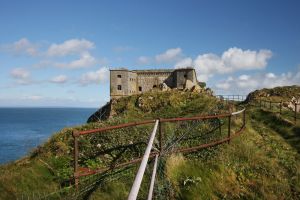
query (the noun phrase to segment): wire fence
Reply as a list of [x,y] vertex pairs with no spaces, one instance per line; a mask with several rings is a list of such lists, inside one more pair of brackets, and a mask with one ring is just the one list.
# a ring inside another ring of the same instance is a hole
[[261,108],[264,109],[268,110],[275,113],[278,113],[283,116],[288,118],[289,119],[293,119],[294,123],[296,124],[299,119],[300,121],[300,103],[291,101],[290,102],[278,101],[273,101],[260,98],[256,98],[251,100],[251,104]]
[[[129,123],[89,130],[73,132],[74,144],[74,158],[73,162],[74,168],[73,180],[71,185],[60,189],[50,194],[44,194],[24,195],[17,199],[86,199],[98,188],[106,183],[117,179],[126,171],[134,172],[138,170],[136,165],[142,162],[145,150],[149,144],[149,133],[153,130],[154,124],[158,133],[154,136],[148,156],[149,160],[146,164],[143,175],[138,180],[145,179],[140,186],[144,188],[137,192],[133,199],[137,198],[142,199],[160,197],[160,199],[167,199],[174,196],[175,190],[167,177],[165,170],[165,164],[168,157],[172,154],[189,154],[225,143],[229,144],[232,139],[240,135],[246,127],[246,109],[242,108],[238,110],[233,106],[228,106],[229,112],[218,114],[214,114],[191,117],[175,118],[163,118]],[[230,105],[229,101],[242,101],[246,99],[242,95],[231,95],[219,97]],[[91,158],[95,160],[100,157],[99,162],[96,167],[90,162]],[[150,169],[153,164],[152,170]]]

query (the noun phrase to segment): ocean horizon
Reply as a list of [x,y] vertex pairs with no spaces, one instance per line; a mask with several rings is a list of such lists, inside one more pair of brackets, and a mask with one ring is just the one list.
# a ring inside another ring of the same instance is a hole
[[13,161],[17,160],[29,154],[34,148],[43,143],[55,133],[66,127],[70,127],[85,124],[89,116],[95,112],[97,108],[62,107],[53,107],[49,106],[37,107],[29,107],[18,106],[14,107],[0,107],[0,130],[1,128],[0,136],[0,164],[4,164]]

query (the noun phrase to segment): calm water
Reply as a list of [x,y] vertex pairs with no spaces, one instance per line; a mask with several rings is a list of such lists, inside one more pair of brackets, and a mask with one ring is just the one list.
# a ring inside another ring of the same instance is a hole
[[51,135],[64,127],[84,124],[89,116],[97,109],[94,108],[0,108],[0,163],[4,163],[18,159],[27,154],[33,148],[47,140]]

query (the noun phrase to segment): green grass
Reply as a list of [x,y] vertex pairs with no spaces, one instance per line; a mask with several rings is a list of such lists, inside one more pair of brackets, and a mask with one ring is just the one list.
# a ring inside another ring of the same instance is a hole
[[[163,157],[160,161],[157,182],[155,189],[158,199],[297,199],[300,195],[300,187],[299,132],[300,128],[278,115],[255,107],[248,107],[247,114],[247,127],[241,136],[234,138],[229,144],[225,144],[186,155],[176,154]],[[22,194],[31,194],[35,192],[48,194],[68,185],[73,169],[73,140],[71,134],[73,130],[85,130],[123,123],[161,117],[168,118],[200,115],[227,112],[228,107],[214,97],[188,92],[173,91],[164,93],[154,92],[122,98],[113,104],[113,108],[116,113],[115,117],[104,122],[92,123],[77,127],[64,129],[50,138],[48,142],[36,149],[26,158],[0,167],[0,199],[15,199]],[[134,128],[128,128],[95,135],[81,137],[79,141],[80,147],[80,165],[94,168],[108,166],[112,163],[120,163],[143,155],[145,144],[153,125],[147,125]],[[190,136],[202,135],[193,139],[181,141],[176,147],[183,147],[211,141],[215,137],[227,136],[227,122],[225,118],[221,136],[218,130],[208,133],[215,125],[216,121],[208,120],[204,123],[166,123],[163,127],[165,143],[182,134]],[[138,165],[134,165],[133,167],[108,178],[103,178],[86,198],[93,199],[126,199],[134,178]],[[141,199],[146,198],[152,166],[151,162],[147,169],[139,195]],[[237,130],[241,123],[240,119],[234,120],[232,129]],[[154,140],[157,148],[159,140]]]

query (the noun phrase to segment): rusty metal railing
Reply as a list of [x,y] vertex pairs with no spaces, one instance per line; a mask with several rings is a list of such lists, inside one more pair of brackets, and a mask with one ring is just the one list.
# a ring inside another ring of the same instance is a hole
[[244,101],[246,99],[247,95],[233,95],[235,94],[231,95],[230,94],[228,95],[229,94],[224,95],[218,94],[220,95],[216,95],[216,97],[223,100],[232,101],[238,101],[236,102]]
[[[140,157],[132,159],[129,161],[103,168],[91,169],[87,167],[79,167],[78,161],[79,157],[79,148],[78,139],[83,136],[95,134],[100,134],[104,132],[129,127],[136,127],[136,126],[153,124],[157,125],[158,132],[159,150],[151,152],[151,147],[148,156],[149,159],[157,157],[164,155],[164,148],[163,144],[164,138],[163,127],[162,129],[164,123],[173,123],[187,121],[200,121],[216,119],[218,120],[223,119],[227,119],[228,123],[227,132],[227,137],[223,138],[206,143],[190,147],[172,149],[172,150],[167,153],[189,153],[197,151],[203,149],[219,145],[225,143],[229,143],[231,139],[241,134],[245,128],[246,124],[246,108],[241,109],[241,110],[234,112],[215,115],[210,115],[190,117],[176,118],[166,118],[168,119],[161,118],[157,120],[149,120],[138,122],[127,123],[118,125],[100,128],[91,130],[78,131],[73,131],[74,145],[74,178],[75,186],[77,187],[79,183],[79,179],[82,177],[105,172],[114,169],[122,168],[127,166],[141,162],[144,159]],[[242,124],[237,131],[232,131],[232,117],[235,116],[242,115]],[[219,122],[219,128],[221,134],[221,127],[224,125]]]
[[260,98],[255,98],[257,99],[253,99],[253,100],[258,102],[260,108],[266,108],[270,110],[271,111],[273,111],[275,106],[279,107],[279,114],[282,115],[283,115],[282,108],[283,110],[283,104],[287,104],[292,103],[294,105],[293,114],[294,122],[296,125],[298,119],[297,115],[298,105],[300,108],[300,103],[295,102],[291,102],[275,101],[267,100]]

